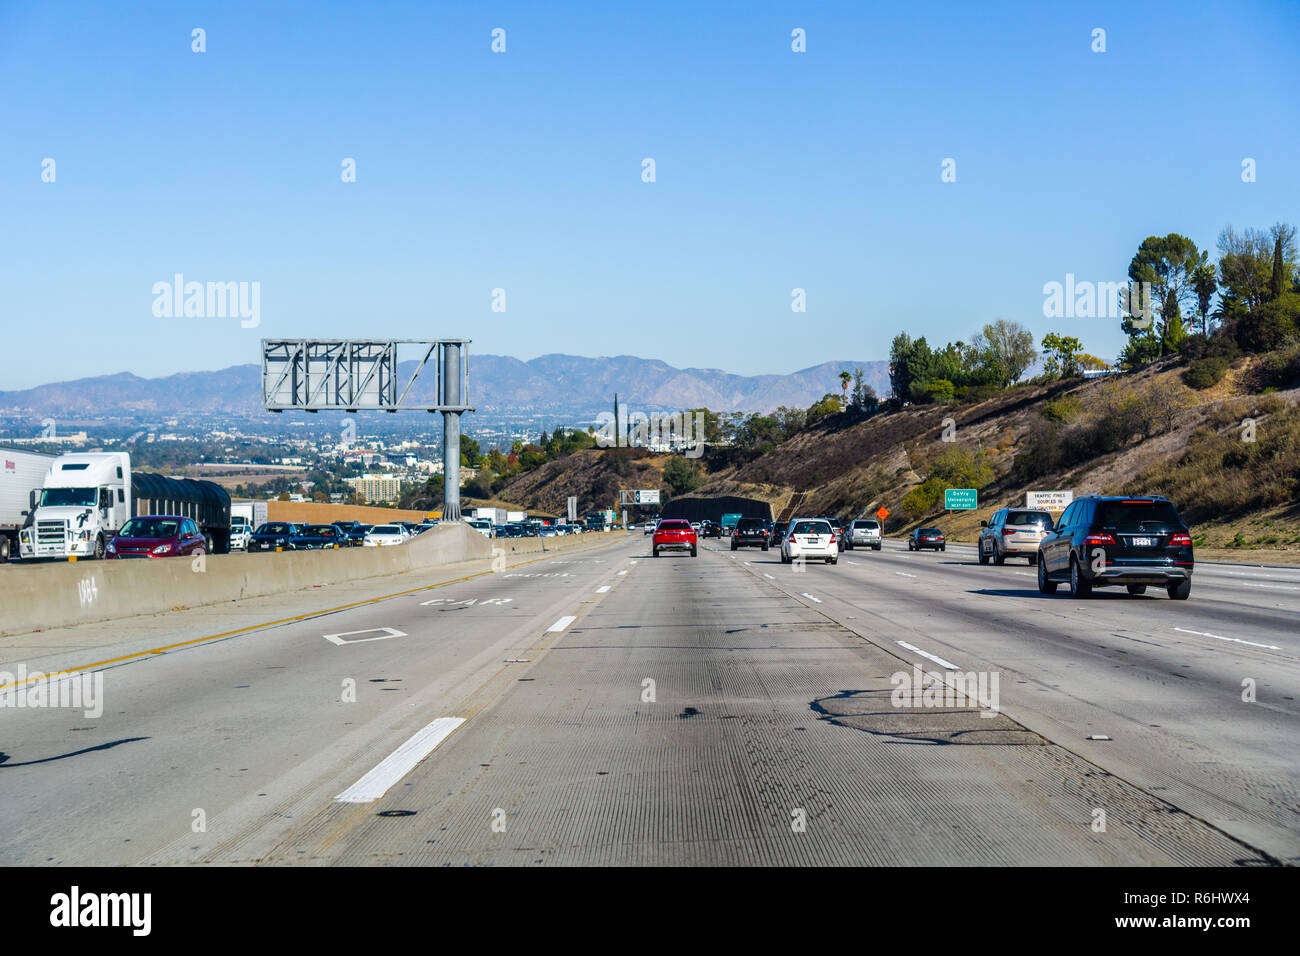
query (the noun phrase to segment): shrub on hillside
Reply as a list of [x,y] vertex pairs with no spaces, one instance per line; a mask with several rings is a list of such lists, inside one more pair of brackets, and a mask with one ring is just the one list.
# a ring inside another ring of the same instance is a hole
[[1300,342],[1291,342],[1263,356],[1250,382],[1253,391],[1262,391],[1266,388],[1288,389],[1300,386]]
[[703,476],[695,465],[687,461],[684,457],[674,456],[665,466],[663,470],[664,481],[669,485],[674,495],[681,495],[700,487],[704,482]]
[[1211,356],[1206,358],[1194,359],[1182,376],[1184,383],[1190,387],[1199,390],[1211,387],[1219,383],[1227,373],[1230,363],[1228,359],[1218,356]]
[[1040,422],[1031,427],[1029,434],[1018,444],[1012,470],[1018,481],[1026,483],[1061,469],[1065,463],[1065,445],[1061,428],[1047,422]]
[[[1186,521],[1215,521],[1297,500],[1300,495],[1300,408],[1283,402],[1256,430],[1256,442],[1243,441],[1241,433],[1235,426],[1220,433],[1205,428],[1194,431],[1183,455],[1165,461],[1140,475],[1124,491],[1165,494],[1175,502]],[[1256,414],[1256,409],[1239,407],[1233,411]]]
[[912,520],[917,520],[936,510],[944,495],[945,485],[939,478],[931,477],[911,490],[903,497],[900,506],[905,516]]
[[957,388],[954,396],[960,401],[967,404],[975,404],[996,398],[1003,394],[1004,390],[995,385],[971,385]]
[[1040,413],[1049,421],[1063,423],[1071,421],[1079,417],[1084,411],[1083,403],[1077,395],[1067,394],[1046,402]]

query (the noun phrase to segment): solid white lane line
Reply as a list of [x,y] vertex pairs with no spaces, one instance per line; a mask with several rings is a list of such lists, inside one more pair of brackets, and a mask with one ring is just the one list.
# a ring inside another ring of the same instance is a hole
[[775,580],[774,576],[770,574],[766,573],[764,573],[764,577],[768,578],[769,579]]
[[897,575],[904,576],[911,578],[915,578],[918,576],[911,574],[905,572],[897,571],[895,572]]
[[410,738],[353,785],[334,798],[336,802],[359,803],[369,803],[380,798],[430,753],[453,731],[466,720],[459,717],[442,717],[435,720]]
[[939,664],[947,669],[956,670],[958,669],[957,665],[951,663],[938,656],[920,649],[909,643],[902,641],[896,642],[901,646]]
[[564,616],[559,619],[546,630],[549,632],[559,632],[563,630],[576,619],[576,616]]
[[[1198,571],[1203,574],[1210,575],[1223,575],[1239,577],[1248,577],[1263,580],[1290,580],[1292,579],[1276,577],[1265,574],[1253,574],[1242,572],[1220,570],[1218,565],[1208,565],[1208,563],[1198,567]],[[1280,570],[1284,573],[1298,573],[1289,571],[1285,569],[1272,569],[1275,570]]]
[[606,593],[611,589],[611,585],[604,585],[596,589],[596,593]]
[[1209,637],[1223,641],[1232,642],[1267,649],[1281,650],[1279,646],[1257,643],[1235,638],[1216,635],[1210,633],[1191,630],[1175,627],[1174,630],[1186,633]]
[[813,595],[806,592],[802,592],[802,596],[806,597],[816,603],[823,603]]
[[1239,582],[1238,586],[1252,588],[1276,589],[1292,591],[1300,591],[1300,587],[1271,584],[1260,584],[1244,582]]

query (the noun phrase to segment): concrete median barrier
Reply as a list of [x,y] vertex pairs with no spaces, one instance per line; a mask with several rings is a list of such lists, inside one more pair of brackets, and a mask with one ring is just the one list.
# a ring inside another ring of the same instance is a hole
[[402,545],[320,551],[209,555],[200,560],[184,558],[88,561],[8,568],[0,578],[0,634],[16,634],[297,591],[319,585],[393,576],[472,561],[487,569],[493,559],[587,549],[619,539],[616,532],[555,538],[489,539],[463,524],[439,525]]

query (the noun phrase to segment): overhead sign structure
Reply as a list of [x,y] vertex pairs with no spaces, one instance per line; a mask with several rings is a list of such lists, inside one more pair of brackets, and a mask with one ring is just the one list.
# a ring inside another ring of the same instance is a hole
[[1026,496],[1026,508],[1039,509],[1051,511],[1063,511],[1073,500],[1075,493],[1071,490],[1059,490],[1055,491],[1027,491]]
[[977,508],[977,489],[946,489],[944,494],[945,506],[946,510],[973,510]]
[[[271,412],[340,410],[344,412],[418,410],[443,413],[444,497],[442,520],[458,521],[462,517],[459,502],[460,414],[474,410],[468,403],[468,338],[427,340],[405,339],[262,339],[262,384],[264,407]],[[435,371],[434,403],[418,402],[412,392],[413,386],[432,358]],[[408,359],[418,360],[403,386],[399,372],[400,346],[410,346]]]

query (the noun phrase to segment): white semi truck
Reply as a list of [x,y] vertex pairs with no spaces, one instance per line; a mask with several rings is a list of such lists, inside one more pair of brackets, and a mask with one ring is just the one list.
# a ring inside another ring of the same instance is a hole
[[194,519],[207,539],[209,553],[225,553],[229,547],[230,523],[230,497],[225,490],[213,482],[143,473],[132,474],[128,452],[105,453],[72,453],[53,458],[44,476],[28,526],[19,531],[20,554],[23,559],[102,558],[110,540],[127,519],[140,515],[175,515]]
[[19,532],[29,524],[44,477],[55,459],[53,455],[33,453],[10,448],[0,448],[0,564],[8,561],[11,556],[19,551]]

